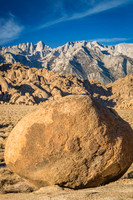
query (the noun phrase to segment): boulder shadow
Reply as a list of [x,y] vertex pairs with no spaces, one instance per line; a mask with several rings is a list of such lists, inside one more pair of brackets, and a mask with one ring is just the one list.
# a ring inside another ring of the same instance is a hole
[[89,80],[85,80],[84,82],[84,86],[86,90],[90,93],[93,98],[94,99],[107,106],[113,107],[117,104],[112,100],[114,99],[109,99],[107,98],[113,95],[112,91],[112,87],[107,88],[107,87],[99,83],[90,83],[90,81]]

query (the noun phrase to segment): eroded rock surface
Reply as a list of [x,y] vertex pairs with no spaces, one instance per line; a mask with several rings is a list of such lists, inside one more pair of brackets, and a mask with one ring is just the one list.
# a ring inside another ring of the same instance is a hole
[[6,63],[8,64],[0,64],[0,104],[19,104],[32,105],[39,104],[45,101],[55,99],[69,95],[74,94],[72,95],[79,94],[90,94],[95,99],[103,103],[107,106],[119,108],[129,109],[133,109],[133,74],[132,74],[107,85],[106,86],[100,83],[96,80],[90,81],[76,78],[74,75],[65,75],[57,73],[43,69],[32,68],[25,66],[20,63],[12,64]]
[[13,171],[30,181],[36,186],[39,187],[51,185],[58,185],[71,188],[83,188],[97,186],[104,184],[117,179],[122,176],[131,164],[133,160],[133,132],[129,125],[119,117],[116,113],[97,102],[87,95],[70,95],[70,96],[59,98],[53,101],[47,101],[40,107],[27,115],[18,123],[9,136],[6,144],[5,155],[5,160],[8,167]]
[[[38,104],[47,100],[54,99],[72,94],[88,94],[88,92],[85,88],[83,84],[83,80],[78,79],[73,75],[66,75],[58,74],[48,70],[44,69],[31,68],[23,65],[21,63],[11,64],[7,63],[9,64],[1,64],[0,67],[0,86],[3,85],[0,88],[0,103],[19,104],[31,105]],[[3,93],[3,91],[6,91],[6,93]],[[8,88],[8,92],[7,93],[7,88]]]

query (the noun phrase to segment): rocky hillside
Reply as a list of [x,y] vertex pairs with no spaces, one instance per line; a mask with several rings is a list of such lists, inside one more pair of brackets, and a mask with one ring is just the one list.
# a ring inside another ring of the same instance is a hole
[[31,105],[46,101],[47,100],[54,99],[71,94],[89,94],[83,85],[83,80],[78,79],[73,75],[65,75],[54,73],[56,72],[49,71],[45,69],[40,69],[27,67],[19,63],[15,63],[17,64],[1,64],[0,67],[0,97],[1,103],[5,102],[9,102],[11,104],[24,104]]
[[7,62],[13,63],[20,62],[27,66],[39,68],[43,68],[54,71],[59,73],[68,74],[75,74],[79,78],[86,80],[91,80],[96,79],[103,84],[107,84],[118,79],[130,74],[133,73],[133,44],[119,44],[115,46],[111,46],[101,45],[96,42],[88,42],[84,41],[78,42],[70,42],[60,47],[53,49],[47,46],[41,41],[34,45],[33,43],[21,44],[14,46],[6,48],[7,47],[0,47],[0,63]]
[[74,94],[86,94],[90,95],[94,98],[108,106],[112,107],[125,108],[133,108],[133,74],[132,74],[107,85],[103,85],[97,81],[91,81],[79,79],[74,75],[70,74],[69,75],[56,73],[55,72],[44,69],[31,68],[23,65],[21,63],[11,64],[0,64],[0,103],[11,104],[22,104],[31,105],[38,104],[47,100],[50,100],[69,95]]
[[130,75],[125,77],[126,78],[121,78],[116,81],[105,86],[96,81],[85,82],[86,84],[86,89],[90,92],[93,97],[94,98],[103,103],[107,106],[113,107],[121,109],[123,108],[126,109],[128,108],[133,109],[133,74]]

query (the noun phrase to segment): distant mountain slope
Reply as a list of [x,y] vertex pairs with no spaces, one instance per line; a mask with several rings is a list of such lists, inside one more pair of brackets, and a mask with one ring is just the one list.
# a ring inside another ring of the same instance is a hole
[[16,46],[5,48],[7,47],[0,47],[0,63],[7,62],[15,63],[20,62],[25,65],[32,67],[42,68],[43,67],[49,70],[52,70],[56,72],[67,74],[75,74],[79,78],[91,80],[96,79],[102,83],[107,84],[125,76],[133,73],[133,44],[119,44],[115,46],[111,46],[101,45],[96,42],[88,42],[84,41],[74,42],[70,42],[58,48],[52,49],[46,45],[41,41],[34,45],[33,43],[29,44],[30,43],[24,44],[20,44]]
[[4,60],[5,64],[6,62],[13,63],[20,62],[25,65],[27,65],[31,67],[38,67],[38,68],[42,67],[42,64],[39,60],[44,57],[52,51],[52,49],[46,45],[41,41],[36,44],[31,43],[25,43],[14,46],[10,46],[6,48],[7,47],[1,47],[0,50],[0,62],[1,64]]

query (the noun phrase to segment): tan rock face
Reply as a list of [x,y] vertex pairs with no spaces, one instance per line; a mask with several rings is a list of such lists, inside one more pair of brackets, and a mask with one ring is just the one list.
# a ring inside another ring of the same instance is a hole
[[8,85],[5,79],[0,75],[0,90],[4,93],[8,92]]
[[55,100],[46,102],[36,110],[33,111],[27,115],[18,123],[9,136],[6,144],[5,155],[5,160],[7,165],[10,169],[31,182],[38,187],[52,185],[58,185],[71,188],[81,188],[97,186],[104,184],[117,179],[122,176],[131,164],[133,160],[133,132],[129,125],[111,110],[96,102],[86,95],[71,95]]
[[[38,104],[47,100],[59,98],[63,96],[66,96],[70,94],[88,94],[88,92],[85,88],[83,82],[83,80],[78,79],[73,75],[64,75],[58,74],[52,71],[49,71],[45,69],[41,69],[31,68],[25,66],[20,63],[11,64],[7,63],[8,64],[0,64],[0,101],[2,101],[2,103],[8,102],[11,104],[24,104],[29,105],[34,104]],[[27,94],[28,92],[29,96],[27,97],[26,93]],[[3,93],[7,93],[6,95],[2,94]]]
[[123,78],[121,78],[116,81],[105,86],[101,84],[97,81],[96,80],[90,81],[85,81],[85,87],[91,94],[91,96],[97,100],[103,103],[107,106],[123,109],[133,109],[133,74],[130,74]]
[[[32,68],[25,66],[20,63],[11,64],[7,63],[2,63],[4,64],[0,64],[0,103],[19,104],[24,104],[29,105],[38,104],[48,100],[55,99],[66,96],[72,94],[74,95],[89,94],[95,99],[103,103],[107,106],[118,108],[127,109],[133,109],[133,74],[127,75],[127,76],[105,86],[95,80],[91,81],[76,78],[74,75],[70,74],[68,75],[56,73],[52,71],[49,71],[45,69],[40,69]],[[29,96],[26,95],[28,92]]]
[[110,86],[112,89],[112,94],[114,95],[110,96],[110,99],[113,99],[114,102],[116,102],[116,106],[114,107],[119,108],[128,108],[133,109],[133,74],[132,74],[128,76],[127,76],[124,78],[119,79],[113,83],[108,85],[108,89]]

